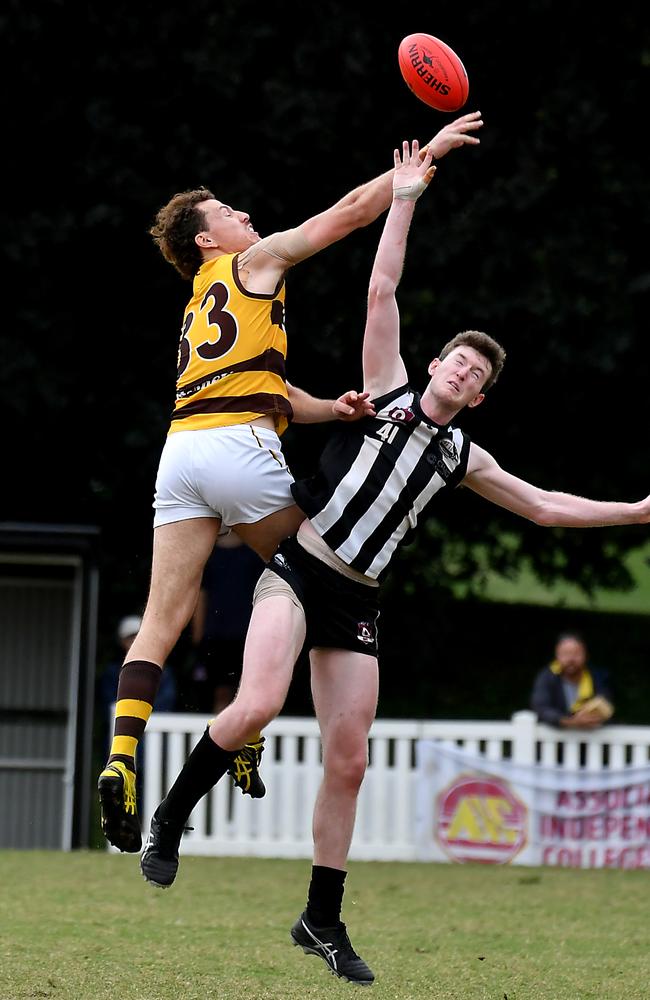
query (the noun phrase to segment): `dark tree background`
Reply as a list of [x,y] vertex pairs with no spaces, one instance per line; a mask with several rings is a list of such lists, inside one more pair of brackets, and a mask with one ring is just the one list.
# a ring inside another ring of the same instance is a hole
[[[401,37],[418,29],[438,35],[458,50],[468,70],[471,93],[465,111],[480,109],[485,121],[480,147],[449,154],[414,222],[400,295],[405,357],[414,382],[424,388],[428,363],[443,343],[461,329],[482,328],[504,343],[509,359],[498,386],[479,410],[461,417],[464,427],[506,467],[541,486],[607,499],[639,499],[648,492],[647,427],[650,176],[646,140],[650,38],[647,3],[623,2],[606,16],[577,0],[514,4],[501,0],[373,18],[343,3],[253,5],[233,2],[89,4],[81,21],[77,6],[48,0],[32,8],[8,1],[0,17],[3,51],[2,124],[5,141],[5,193],[1,206],[5,282],[1,384],[4,430],[3,520],[98,524],[102,533],[101,652],[109,645],[117,617],[144,604],[148,582],[154,475],[171,413],[180,318],[190,289],[160,257],[146,232],[156,211],[175,191],[205,183],[226,201],[247,210],[262,234],[297,224],[392,164],[392,149],[404,138],[428,139],[452,117],[427,108],[410,93],[400,76],[396,51]],[[532,674],[548,657],[550,642],[567,615],[508,614],[479,602],[483,578],[476,554],[488,552],[489,566],[507,574],[526,558],[543,581],[566,577],[590,591],[597,585],[630,586],[621,557],[647,539],[647,527],[576,532],[541,529],[460,491],[398,561],[384,600],[384,714],[502,714],[524,704]],[[317,395],[334,395],[361,382],[360,353],[367,281],[382,222],[377,223],[297,268],[288,281],[289,378]],[[621,617],[604,629],[587,615],[590,635],[599,636],[598,655],[620,670],[630,719],[646,686],[647,620]],[[285,450],[296,475],[312,470],[327,429],[299,427],[285,434]],[[464,585],[468,601],[450,603],[450,585]]]

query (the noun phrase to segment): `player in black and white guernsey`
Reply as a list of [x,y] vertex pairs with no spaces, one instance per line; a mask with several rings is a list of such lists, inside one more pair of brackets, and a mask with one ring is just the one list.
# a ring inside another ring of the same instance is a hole
[[348,853],[354,826],[357,795],[366,770],[368,734],[375,715],[378,691],[377,628],[379,585],[393,555],[440,493],[462,483],[487,499],[542,525],[591,526],[649,522],[650,497],[637,503],[599,502],[535,487],[502,470],[494,459],[452,424],[460,409],[478,406],[501,370],[506,353],[490,336],[473,330],[455,336],[428,365],[429,381],[421,396],[410,383],[400,354],[398,309],[395,297],[415,203],[434,175],[429,152],[420,163],[418,145],[405,143],[401,155],[396,149],[393,197],[371,274],[363,349],[364,390],[374,405],[374,414],[337,430],[325,449],[315,476],[292,487],[296,500],[308,515],[295,537],[283,542],[259,581],[247,637],[241,683],[235,700],[210,724],[211,739],[201,739],[163,803],[166,827],[151,857],[169,885],[176,874],[181,830],[197,800],[214,784],[217,753],[242,746],[249,734],[267,725],[282,710],[296,661],[305,641],[309,649],[313,700],[323,743],[323,778],[313,813],[314,855],[306,908],[290,931],[295,944],[321,957],[337,976],[362,984],[372,983],[375,975],[353,949],[340,918]]
[[297,503],[306,513],[314,530],[334,553],[350,567],[373,580],[382,578],[397,547],[407,541],[425,507],[444,489],[458,485],[466,474],[470,442],[466,434],[449,424],[438,424],[423,411],[420,394],[407,383],[372,399],[377,415],[365,418],[357,424],[358,432],[332,436],[321,458],[318,473],[311,479],[297,482],[293,491]]

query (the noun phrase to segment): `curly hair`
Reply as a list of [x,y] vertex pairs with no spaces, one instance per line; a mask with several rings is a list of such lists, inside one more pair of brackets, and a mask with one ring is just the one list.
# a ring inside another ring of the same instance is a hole
[[191,281],[203,261],[200,250],[194,238],[206,225],[204,214],[197,206],[201,203],[215,198],[214,194],[205,187],[176,193],[158,212],[154,223],[149,232],[166,260],[173,265],[183,278]]
[[503,367],[506,357],[506,352],[495,340],[488,335],[479,331],[469,330],[458,334],[442,348],[439,356],[441,361],[456,348],[464,345],[474,349],[489,361],[491,368],[490,374],[482,388],[485,393],[496,381]]

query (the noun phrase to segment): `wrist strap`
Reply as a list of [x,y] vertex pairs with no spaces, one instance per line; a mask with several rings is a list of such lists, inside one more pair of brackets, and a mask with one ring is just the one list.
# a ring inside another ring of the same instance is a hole
[[428,186],[422,178],[418,178],[405,185],[394,185],[393,190],[393,199],[416,201]]

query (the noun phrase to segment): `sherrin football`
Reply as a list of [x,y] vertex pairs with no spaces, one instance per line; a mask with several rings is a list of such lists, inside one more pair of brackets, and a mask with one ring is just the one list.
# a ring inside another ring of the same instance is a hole
[[404,37],[399,46],[398,55],[400,70],[405,81],[413,93],[426,104],[440,111],[453,112],[461,108],[467,101],[469,89],[468,77],[464,65],[458,56],[446,43],[431,35],[423,33],[415,33]]

